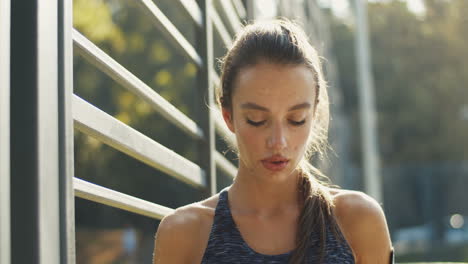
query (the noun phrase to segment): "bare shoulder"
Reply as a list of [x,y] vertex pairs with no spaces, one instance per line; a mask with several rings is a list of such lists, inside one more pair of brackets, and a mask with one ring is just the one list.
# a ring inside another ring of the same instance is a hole
[[172,213],[164,217],[161,221],[155,236],[155,245],[153,255],[153,264],[166,263],[193,263],[195,259],[201,259],[208,240],[218,199],[218,194],[207,199],[178,208]]
[[350,190],[342,189],[330,189],[330,192],[333,198],[335,204],[335,208],[336,212],[342,215],[345,214],[347,219],[352,220],[358,220],[352,218],[356,217],[361,220],[366,220],[362,217],[368,218],[369,217],[381,217],[385,218],[384,213],[381,206],[375,199],[363,192],[359,191]]
[[335,189],[329,189],[335,204],[334,212],[341,230],[352,249],[357,263],[361,264],[372,263],[376,263],[389,264],[390,254],[392,248],[391,241],[384,212],[380,204],[372,197],[362,192],[349,190]]

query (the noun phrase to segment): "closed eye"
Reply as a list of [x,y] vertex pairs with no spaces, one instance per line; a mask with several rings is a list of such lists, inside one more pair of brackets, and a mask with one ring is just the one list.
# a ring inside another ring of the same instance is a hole
[[[256,127],[263,125],[266,121],[266,120],[255,122],[251,120],[247,119],[247,123],[253,126],[257,126]],[[304,124],[305,124],[306,120],[307,119],[305,119],[301,121],[297,121],[289,120],[290,123],[295,126],[300,126]]]
[[267,121],[265,120],[257,122],[255,122],[251,120],[247,119],[247,123],[249,124],[257,127],[262,125]]
[[304,124],[305,124],[306,120],[305,118],[304,120],[300,121],[296,121],[290,120],[290,123],[295,126],[300,126]]

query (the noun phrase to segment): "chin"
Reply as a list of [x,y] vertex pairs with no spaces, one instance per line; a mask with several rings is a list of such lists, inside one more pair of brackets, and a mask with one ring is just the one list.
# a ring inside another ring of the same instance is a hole
[[291,177],[295,170],[293,169],[288,165],[288,166],[283,169],[278,171],[274,171],[267,169],[266,168],[262,166],[262,172],[266,175],[271,178],[275,178],[279,180],[286,180]]

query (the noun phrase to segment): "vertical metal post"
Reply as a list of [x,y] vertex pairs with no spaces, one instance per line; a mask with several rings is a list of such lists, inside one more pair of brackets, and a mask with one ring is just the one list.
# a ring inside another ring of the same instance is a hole
[[360,111],[361,135],[363,158],[365,190],[368,194],[375,198],[377,201],[382,202],[381,180],[379,170],[379,160],[377,134],[376,121],[376,113],[374,89],[371,67],[371,60],[367,20],[367,0],[355,0],[356,10],[356,52],[359,89]]
[[74,163],[74,132],[72,110],[73,84],[73,49],[72,30],[73,26],[72,7],[73,3],[72,0],[58,0],[58,100],[59,114],[58,118],[59,132],[59,175],[60,224],[61,258],[60,263],[74,264],[76,260],[75,245],[75,218],[74,205],[75,199],[73,187]]
[[[36,173],[37,167],[37,141],[36,137],[37,123],[35,114],[37,105],[36,99],[37,87],[37,73],[36,69],[37,53],[35,40],[37,21],[37,1],[11,1],[11,8],[11,55],[11,116],[11,142],[11,153],[10,157],[11,171],[11,258],[13,263],[37,263],[38,248],[37,243],[38,234],[36,206],[35,202],[37,197],[37,177]],[[28,251],[23,250],[28,247]]]
[[247,19],[250,22],[254,21],[256,17],[256,10],[255,1],[253,0],[246,0]]
[[0,0],[0,87],[0,235],[0,263],[10,264],[10,181],[10,0]]
[[204,111],[202,111],[200,123],[205,135],[205,139],[200,143],[200,161],[201,165],[205,170],[208,182],[209,190],[211,195],[217,193],[216,166],[214,158],[214,154],[216,150],[215,145],[215,137],[214,118],[210,108],[214,107],[214,89],[212,81],[211,70],[213,66],[214,59],[213,50],[213,36],[212,23],[210,17],[210,8],[212,4],[212,0],[199,0],[198,2],[203,14],[203,25],[201,37],[199,41],[200,54],[204,61],[204,66],[201,73],[200,83],[198,88],[204,99],[202,107],[203,107]]
[[58,152],[59,148],[58,123],[58,40],[58,5],[57,1],[26,0],[26,1],[11,1],[11,61],[11,195],[11,237],[11,259],[13,263],[60,263],[59,204],[59,165]]

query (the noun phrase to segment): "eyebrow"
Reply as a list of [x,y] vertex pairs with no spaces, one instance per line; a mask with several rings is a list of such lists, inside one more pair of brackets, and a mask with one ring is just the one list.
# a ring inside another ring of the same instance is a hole
[[[244,109],[250,109],[263,111],[268,112],[270,112],[271,111],[267,108],[254,103],[248,102],[247,103],[241,104],[241,108]],[[311,104],[307,102],[303,102],[305,103],[298,104],[289,108],[288,111],[298,110],[299,109],[306,108],[310,108],[311,106]]]

